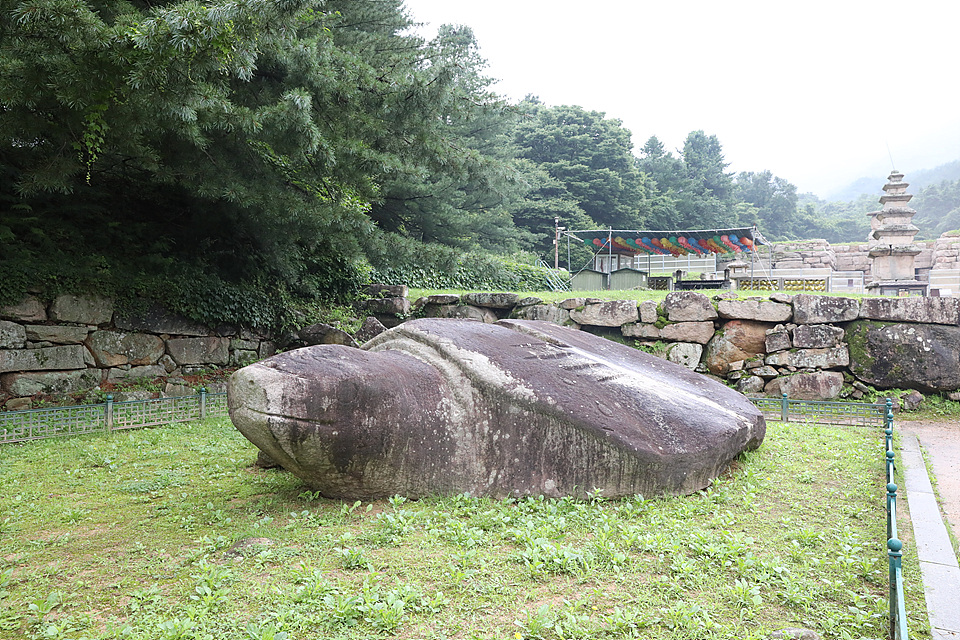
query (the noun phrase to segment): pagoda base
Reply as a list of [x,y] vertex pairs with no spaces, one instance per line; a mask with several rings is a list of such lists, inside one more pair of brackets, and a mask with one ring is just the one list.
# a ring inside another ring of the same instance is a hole
[[901,297],[923,297],[927,295],[928,283],[915,280],[885,280],[872,282],[866,285],[866,292],[871,295]]

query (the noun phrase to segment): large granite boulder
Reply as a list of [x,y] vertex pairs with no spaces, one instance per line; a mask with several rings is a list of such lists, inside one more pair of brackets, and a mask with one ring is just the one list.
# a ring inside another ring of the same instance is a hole
[[667,294],[662,304],[662,308],[670,322],[691,322],[713,320],[719,315],[707,296],[701,293],[693,291],[678,291]]
[[847,328],[846,335],[850,353],[850,371],[860,380],[878,388],[905,388],[928,392],[954,391],[960,387],[960,327],[929,324],[884,323],[865,320],[852,322]]
[[744,449],[758,447],[766,431],[762,415],[746,398],[723,385],[677,365],[614,342],[547,322],[506,320],[494,324],[421,318],[384,333],[358,349],[325,345],[291,351],[241,369],[231,377],[228,392],[230,415],[237,428],[265,453],[327,497],[366,499],[400,494],[410,497],[459,494],[498,496],[537,495],[581,495],[598,488],[604,496],[682,494],[705,488]]

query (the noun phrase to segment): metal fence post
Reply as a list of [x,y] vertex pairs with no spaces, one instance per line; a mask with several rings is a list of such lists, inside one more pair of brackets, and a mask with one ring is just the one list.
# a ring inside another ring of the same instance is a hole
[[891,482],[886,485],[887,491],[887,532],[888,540],[897,538],[896,523],[896,493],[898,488],[895,483]]
[[892,538],[888,540],[889,574],[889,610],[890,638],[896,637],[898,611],[899,607],[897,583],[897,575],[901,568],[903,543],[898,538]]
[[109,432],[113,429],[113,397],[111,393],[106,396],[105,421],[105,430]]
[[783,392],[781,402],[781,421],[786,422],[788,421],[789,414],[788,403],[788,397],[786,393]]
[[206,408],[207,392],[204,386],[200,388],[199,394],[200,420],[205,419],[206,415]]
[[892,483],[895,478],[895,452],[892,450],[888,450],[886,453],[886,478],[888,483]]

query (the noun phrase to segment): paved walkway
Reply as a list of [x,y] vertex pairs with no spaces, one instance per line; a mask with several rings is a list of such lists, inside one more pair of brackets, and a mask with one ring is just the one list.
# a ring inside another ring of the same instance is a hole
[[[912,422],[904,421],[896,423],[903,435],[901,450],[905,491],[913,526],[916,551],[920,566],[933,640],[960,639],[960,568],[955,550],[947,532],[947,526],[952,526],[955,535],[960,536],[960,424]],[[928,454],[947,518],[945,524],[921,454],[921,446]]]

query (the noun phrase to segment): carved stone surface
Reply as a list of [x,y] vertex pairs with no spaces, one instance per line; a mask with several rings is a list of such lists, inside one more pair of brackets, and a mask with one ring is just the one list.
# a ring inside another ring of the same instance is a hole
[[493,324],[422,318],[382,334],[359,350],[336,346],[319,346],[291,351],[241,369],[231,377],[228,394],[231,417],[239,430],[265,453],[328,497],[363,499],[401,494],[409,497],[461,494],[500,496],[528,495],[581,496],[596,488],[605,496],[691,493],[708,485],[742,449],[759,446],[766,428],[761,414],[747,399],[725,386],[674,364],[602,338],[544,322],[509,320]]

